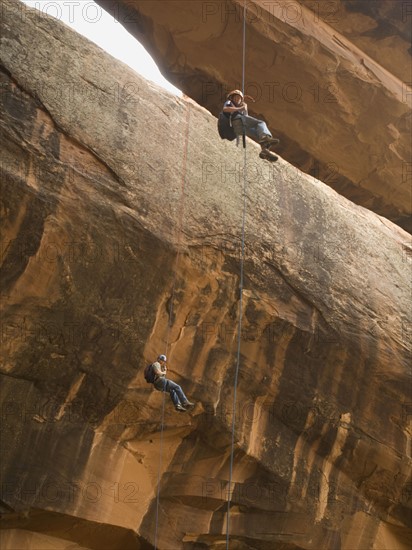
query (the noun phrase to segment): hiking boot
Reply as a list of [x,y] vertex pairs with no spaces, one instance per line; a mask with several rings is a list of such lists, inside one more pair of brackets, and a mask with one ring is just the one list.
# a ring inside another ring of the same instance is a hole
[[183,406],[186,407],[194,407],[195,405],[195,404],[189,401],[187,401],[183,403]]
[[269,149],[270,147],[279,143],[279,139],[267,136],[266,136],[260,140],[259,143],[261,145],[262,149]]
[[175,406],[175,410],[181,412],[186,412],[186,410],[180,403]]
[[259,155],[260,158],[274,162],[278,160],[278,157],[268,149],[262,149],[262,150]]

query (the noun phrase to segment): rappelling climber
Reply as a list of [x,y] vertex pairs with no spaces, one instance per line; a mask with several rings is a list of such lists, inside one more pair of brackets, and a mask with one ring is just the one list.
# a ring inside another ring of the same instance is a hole
[[248,115],[248,107],[245,98],[255,101],[251,96],[244,96],[241,90],[233,90],[227,95],[227,99],[224,104],[222,113],[220,113],[218,126],[220,136],[224,139],[232,140],[240,137],[244,134],[259,143],[261,147],[260,158],[266,159],[272,161],[278,160],[278,158],[274,153],[270,151],[270,147],[280,142],[277,138],[273,138],[265,122]]
[[167,367],[166,365],[167,359],[165,355],[159,355],[156,361],[151,365],[153,376],[153,384],[156,390],[166,392],[168,392],[174,404],[176,410],[180,412],[186,412],[188,408],[192,407],[195,405],[189,401],[185,395],[181,387],[170,379],[166,378]]

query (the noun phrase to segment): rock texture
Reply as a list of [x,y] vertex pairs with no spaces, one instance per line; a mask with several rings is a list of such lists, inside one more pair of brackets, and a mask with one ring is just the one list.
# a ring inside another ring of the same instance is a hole
[[[249,141],[246,153],[246,239],[242,337],[236,411],[233,486],[228,486],[239,298],[240,238],[244,152],[217,137],[215,117],[187,98],[179,99],[149,83],[58,22],[25,9],[24,18],[15,0],[3,0],[1,39],[2,244],[1,249],[2,333],[1,390],[2,436],[2,549],[139,549],[182,550],[219,549],[225,548],[227,497],[231,492],[230,549],[407,549],[409,540],[410,486],[410,272],[411,248],[408,234],[388,220],[349,202],[329,187],[281,160],[274,165],[258,160],[258,147]],[[164,429],[161,433],[162,394],[152,391],[143,380],[144,365],[160,351],[168,351],[171,373],[197,404],[192,414],[175,413],[167,396]],[[160,488],[159,520],[156,531],[156,493]]]
[[[295,166],[323,181],[354,202],[385,216],[411,232],[412,182],[411,157],[411,69],[410,54],[412,13],[409,2],[386,0],[373,1],[291,2],[247,0],[247,45],[245,90],[259,99],[252,107],[252,113],[265,118],[273,132],[281,138],[280,154]],[[242,28],[243,0],[172,0],[162,3],[144,0],[125,0],[117,2],[115,12],[111,0],[99,0],[98,3],[113,13],[151,52],[167,78],[191,97],[217,115],[228,90],[242,86]]]
[[410,25],[412,18],[412,9],[410,4],[389,0],[370,2],[363,0],[336,0],[332,2],[308,2],[304,0],[299,0],[300,4],[308,8],[317,16],[316,20],[322,21],[335,29],[376,62],[402,81],[410,84],[411,70],[411,36]]

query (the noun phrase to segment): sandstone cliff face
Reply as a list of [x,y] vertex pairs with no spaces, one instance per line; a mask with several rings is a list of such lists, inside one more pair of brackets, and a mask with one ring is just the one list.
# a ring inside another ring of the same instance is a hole
[[[300,169],[323,181],[348,198],[392,220],[411,232],[411,96],[410,84],[412,80],[410,54],[412,12],[409,3],[388,0],[378,1],[289,2],[247,0],[247,22],[246,91],[258,99],[251,112],[264,117],[275,134],[281,138],[280,151],[283,157]],[[123,0],[116,4],[115,15],[150,51],[169,80],[217,116],[227,91],[242,85],[242,18],[244,1],[173,0],[163,3],[144,0]],[[99,4],[113,12],[112,1],[98,0]]]
[[389,221],[346,200],[325,185],[281,160],[274,165],[259,161],[257,145],[247,142],[247,200],[244,311],[236,419],[233,487],[228,487],[238,304],[240,229],[242,214],[243,151],[217,137],[215,118],[188,98],[178,99],[149,83],[58,22],[26,11],[23,18],[15,1],[4,0],[1,34],[2,134],[2,245],[1,252],[2,329],[1,398],[2,424],[2,549],[45,548],[137,549],[154,547],[158,480],[162,395],[149,389],[142,376],[145,363],[167,348],[172,375],[198,404],[192,414],[175,414],[167,397],[161,467],[158,548],[164,550],[224,549],[227,493],[232,491],[231,549],[388,549],[408,548],[410,397],[410,254],[409,235]]
[[383,0],[372,2],[361,0],[336,0],[332,2],[310,2],[299,0],[300,4],[311,10],[316,16],[316,20],[322,21],[335,29],[376,62],[405,83],[410,82],[411,72],[410,60],[411,36],[410,26],[412,15],[411,5],[393,0]]

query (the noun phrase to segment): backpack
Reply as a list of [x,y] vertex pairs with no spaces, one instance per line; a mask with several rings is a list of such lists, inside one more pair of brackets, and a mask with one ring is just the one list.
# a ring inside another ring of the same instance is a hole
[[154,383],[155,379],[155,374],[151,364],[150,364],[146,366],[144,370],[144,377],[147,383]]
[[220,112],[218,119],[218,130],[219,134],[222,139],[226,139],[232,141],[236,139],[236,135],[231,124],[231,119],[224,114],[226,113]]

